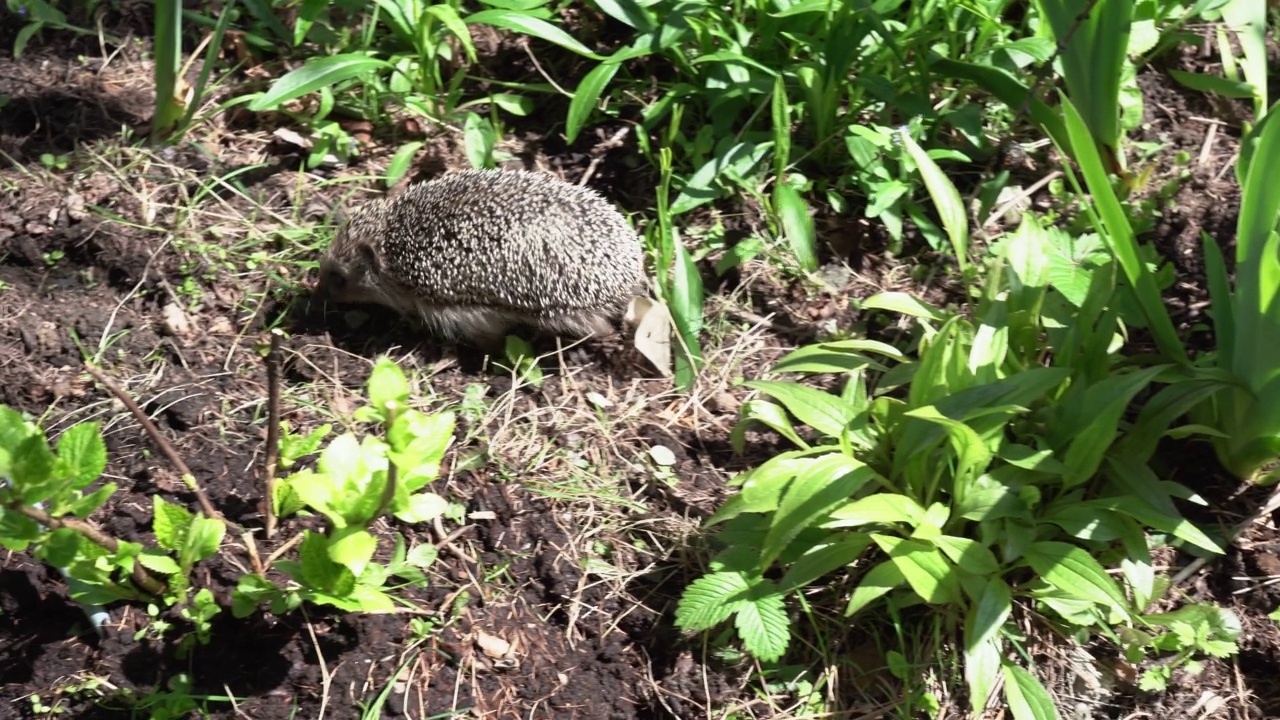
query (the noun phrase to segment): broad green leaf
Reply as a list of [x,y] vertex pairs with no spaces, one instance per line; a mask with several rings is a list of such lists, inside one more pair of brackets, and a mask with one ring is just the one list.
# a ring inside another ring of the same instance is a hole
[[405,522],[414,523],[428,522],[444,515],[449,510],[449,502],[437,494],[428,492],[410,496],[407,508],[394,513],[395,517]]
[[769,513],[777,509],[783,491],[797,473],[815,461],[811,458],[798,458],[791,454],[780,454],[738,477],[745,477],[740,492],[728,498],[706,522],[706,527],[710,527],[745,513]]
[[801,468],[784,492],[765,539],[761,557],[761,568],[770,566],[802,530],[808,529],[811,524],[847,500],[875,477],[875,471],[854,458],[841,454],[834,453],[813,461]]
[[393,402],[402,405],[408,402],[410,390],[408,382],[402,370],[394,361],[387,357],[382,357],[376,363],[367,382],[367,390],[370,402],[381,411],[388,404]]
[[1073,472],[1068,478],[1068,487],[1086,482],[1091,479],[1098,470],[1106,453],[1119,433],[1119,423],[1132,398],[1150,383],[1152,379],[1166,369],[1165,366],[1154,366],[1134,372],[1109,377],[1090,387],[1083,397],[1083,407],[1075,408],[1077,417],[1088,419],[1086,425],[1068,428],[1072,438],[1062,458],[1064,464]]
[[1173,79],[1183,85],[1197,91],[1214,93],[1225,97],[1251,99],[1255,94],[1255,88],[1248,82],[1232,80],[1220,76],[1182,71],[1170,67],[1167,71]]
[[969,691],[972,717],[981,717],[987,705],[991,692],[995,687],[1000,675],[1001,657],[999,638],[992,638],[965,650],[964,659],[964,672]]
[[605,59],[594,52],[560,28],[548,22],[517,11],[499,9],[483,10],[470,15],[466,19],[467,24],[485,24],[529,35],[560,46],[571,51],[595,60]]
[[932,604],[956,603],[959,599],[958,579],[950,562],[931,544],[920,540],[908,539],[873,533],[870,538],[887,554],[911,587],[925,602]]
[[821,525],[825,528],[849,528],[872,524],[886,524],[901,523],[914,527],[921,522],[926,513],[925,508],[909,496],[891,493],[875,493],[852,502],[831,512],[828,520]]
[[43,435],[37,431],[17,443],[10,456],[9,476],[23,503],[31,505],[48,500],[56,494],[65,489],[64,483],[54,473],[57,464],[57,460]]
[[845,612],[846,617],[850,617],[862,610],[881,597],[907,582],[905,577],[896,563],[886,561],[868,571],[850,596]]
[[1014,720],[1059,720],[1060,716],[1052,699],[1048,692],[1038,680],[1026,670],[1013,664],[1004,664],[1005,682],[1004,686],[1007,703]]
[[107,451],[97,422],[85,422],[73,426],[61,435],[57,444],[58,457],[65,463],[72,476],[72,488],[78,490],[84,488],[98,478],[105,469],[107,462]]
[[463,49],[470,63],[477,63],[477,54],[473,43],[471,34],[465,23],[452,6],[446,3],[429,4],[424,11],[438,19],[459,42]]
[[829,573],[851,564],[859,558],[871,542],[869,536],[858,532],[846,535],[840,535],[838,540],[811,550],[791,564],[779,584],[779,592],[785,595],[799,590]]
[[220,520],[199,515],[193,518],[184,540],[184,548],[179,554],[185,564],[192,564],[210,558],[218,552],[226,530],[225,524]]
[[681,345],[676,357],[676,384],[683,388],[692,388],[702,361],[699,338],[703,323],[703,310],[704,296],[702,278],[692,257],[679,238],[673,233],[672,238],[674,255],[673,260],[671,294],[669,298],[669,309],[677,330]]
[[791,382],[769,381],[758,380],[745,382],[744,385],[761,391],[771,396],[783,404],[789,412],[802,422],[830,438],[840,438],[853,419],[852,409],[837,397],[817,389]]
[[1025,553],[1023,559],[1042,579],[1071,597],[1106,606],[1123,615],[1129,614],[1128,601],[1121,590],[1098,562],[1081,548],[1065,543],[1053,541],[1040,541],[1032,544]]
[[775,372],[794,372],[837,373],[860,369],[866,367],[882,370],[883,366],[867,357],[863,352],[874,352],[899,361],[906,361],[907,357],[899,350],[893,346],[879,341],[863,339],[844,340],[812,344],[797,349],[780,358],[771,369]]
[[93,492],[74,500],[66,505],[65,511],[78,518],[85,519],[111,497],[117,489],[117,485],[113,483],[105,483]]
[[389,70],[393,67],[383,60],[359,53],[352,53],[329,56],[314,57],[298,68],[279,78],[266,93],[260,95],[247,104],[248,109],[255,112],[271,111],[292,100],[342,81],[361,76],[377,70]]
[[1000,571],[999,563],[991,550],[976,540],[948,535],[941,535],[931,540],[952,562],[963,570],[979,576],[996,576]]
[[575,142],[580,132],[595,109],[600,96],[616,74],[622,64],[615,62],[603,62],[585,75],[574,92],[568,111],[565,130],[566,142],[570,144]]
[[422,543],[413,547],[407,554],[405,560],[406,563],[415,567],[423,569],[429,569],[435,562],[438,557],[439,552],[436,546],[428,543]]
[[757,421],[771,428],[785,437],[800,448],[810,447],[795,431],[790,417],[782,406],[762,399],[753,399],[744,402],[741,409],[742,423],[750,421]]
[[595,4],[605,13],[611,17],[643,33],[653,31],[657,25],[657,20],[649,10],[634,0],[594,0]]
[[1000,630],[1012,612],[1012,593],[1006,582],[1001,577],[991,577],[987,580],[982,596],[970,605],[965,622],[964,631],[965,648],[967,652],[978,652],[981,646],[996,638]]
[[157,550],[146,550],[136,558],[139,563],[149,570],[155,572],[167,575],[176,575],[182,572],[182,569],[176,561],[171,557]]
[[818,263],[814,223],[807,204],[796,189],[790,185],[779,182],[775,188],[775,204],[784,235],[801,268],[809,272],[817,271]]
[[376,549],[377,541],[375,537],[367,531],[359,527],[348,527],[334,532],[328,543],[328,555],[330,559],[348,568],[353,575],[358,576],[364,572]]
[[684,591],[677,606],[675,623],[678,628],[687,631],[703,631],[711,628],[727,619],[749,601],[752,579],[742,572],[720,572],[707,575],[694,581]]

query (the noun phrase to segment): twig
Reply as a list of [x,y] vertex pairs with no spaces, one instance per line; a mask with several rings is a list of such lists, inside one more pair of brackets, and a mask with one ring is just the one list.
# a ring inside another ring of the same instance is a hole
[[259,555],[257,547],[252,532],[246,531],[241,534],[242,541],[245,543],[246,550],[255,573],[261,576],[265,574],[264,566]]
[[277,520],[274,504],[279,454],[280,414],[280,348],[281,334],[278,329],[272,329],[269,348],[265,359],[267,375],[268,393],[268,422],[264,468],[265,480],[265,494],[263,511],[265,516],[265,534],[268,539],[272,538],[276,532]]
[[[112,553],[117,553],[119,548],[118,541],[85,521],[73,518],[57,518],[40,509],[31,506],[19,504],[9,508],[53,530],[64,528],[70,529],[82,535],[95,544]],[[149,594],[157,596],[163,594],[166,588],[165,584],[151,576],[140,563],[134,562],[132,576],[135,584]]]
[[166,457],[182,476],[182,480],[195,495],[202,510],[207,517],[221,520],[236,531],[243,532],[244,528],[226,518],[213,506],[192,472],[173,446],[160,432],[158,428],[132,398],[111,380],[98,368],[90,362],[85,362],[86,369],[92,376],[126,406]]
[[279,547],[268,556],[263,567],[270,567],[277,559],[294,546],[298,544],[304,537],[304,533],[300,532]]

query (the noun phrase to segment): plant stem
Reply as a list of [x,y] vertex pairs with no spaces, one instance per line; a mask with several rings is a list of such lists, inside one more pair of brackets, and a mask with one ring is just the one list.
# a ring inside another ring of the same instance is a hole
[[[79,533],[92,542],[112,553],[116,553],[120,550],[118,541],[87,522],[74,518],[55,518],[43,510],[22,504],[8,506],[13,510],[53,530],[67,528]],[[166,589],[165,584],[151,576],[140,563],[134,562],[132,576],[135,585],[153,596],[160,596]]]
[[263,510],[265,518],[265,534],[268,539],[272,538],[276,532],[277,520],[274,504],[279,453],[280,417],[280,348],[281,334],[278,329],[272,329],[269,348],[265,359],[266,365],[268,389],[268,420],[264,470],[265,478],[265,497],[263,501]]
[[[389,456],[392,450],[388,436],[388,457],[387,478],[377,514],[373,517],[378,517],[386,513],[394,499],[397,480],[397,467],[394,459]],[[385,425],[388,435],[398,413],[398,403],[389,401],[386,405],[386,421]]]

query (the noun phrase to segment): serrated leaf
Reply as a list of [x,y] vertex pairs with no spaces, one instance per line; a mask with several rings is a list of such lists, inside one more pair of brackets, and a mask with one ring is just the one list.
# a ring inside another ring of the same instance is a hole
[[783,596],[775,592],[760,592],[772,586],[765,581],[758,581],[751,599],[740,606],[735,614],[735,625],[746,649],[759,660],[767,663],[779,660],[785,653],[789,642],[791,624],[786,612]]
[[62,490],[63,483],[53,476],[57,460],[43,435],[36,432],[19,442],[12,452],[10,458],[9,476],[23,503],[30,505],[47,501]]
[[749,601],[751,582],[745,573],[732,571],[712,573],[696,580],[688,586],[682,595],[676,610],[676,628],[688,631],[700,631],[710,629],[727,619]]
[[153,528],[158,544],[165,549],[176,552],[181,551],[183,541],[192,522],[193,515],[183,507],[166,501],[158,495],[153,495]]
[[83,520],[100,507],[113,495],[117,488],[116,483],[106,483],[88,495],[83,496],[69,503],[66,507],[66,512]]
[[78,490],[84,488],[100,477],[106,466],[108,458],[105,444],[101,436],[98,422],[84,422],[75,425],[62,434],[57,443],[57,455],[65,464],[72,477],[71,488]]

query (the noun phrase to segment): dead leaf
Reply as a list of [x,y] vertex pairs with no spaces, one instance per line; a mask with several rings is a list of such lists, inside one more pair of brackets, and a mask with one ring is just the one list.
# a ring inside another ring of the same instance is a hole
[[512,652],[512,647],[510,643],[499,637],[489,634],[482,630],[477,630],[475,641],[476,646],[488,657],[495,660],[508,657]]
[[671,339],[672,323],[670,313],[664,304],[644,296],[634,296],[628,306],[625,320],[636,327],[633,343],[637,350],[665,377],[670,377],[672,373]]

